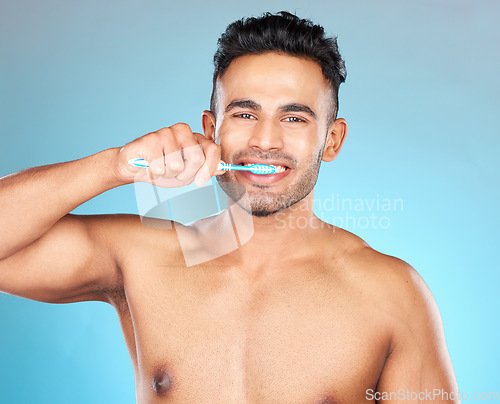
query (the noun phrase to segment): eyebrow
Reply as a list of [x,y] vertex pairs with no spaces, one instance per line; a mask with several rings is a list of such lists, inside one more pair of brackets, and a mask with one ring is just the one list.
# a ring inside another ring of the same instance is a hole
[[312,118],[316,119],[316,115],[312,109],[306,105],[302,104],[294,103],[290,104],[288,104],[280,107],[278,110],[280,112],[303,112],[309,114]]
[[[251,109],[257,111],[261,111],[262,109],[261,105],[252,100],[246,99],[238,99],[230,102],[225,109],[225,113],[226,113],[235,108],[246,108]],[[317,119],[315,112],[311,108],[306,105],[298,103],[290,103],[282,106],[278,108],[278,112],[303,112],[309,114],[312,118]]]
[[242,99],[238,100],[233,100],[229,103],[225,109],[225,113],[235,108],[246,108],[258,111],[262,111],[262,107],[254,101],[246,99]]

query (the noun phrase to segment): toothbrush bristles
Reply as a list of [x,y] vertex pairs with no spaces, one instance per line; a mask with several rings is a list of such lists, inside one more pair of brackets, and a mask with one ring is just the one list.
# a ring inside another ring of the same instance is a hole
[[251,166],[250,165],[251,172],[255,174],[258,174],[263,175],[276,173],[276,167],[268,165],[259,164],[255,164]]

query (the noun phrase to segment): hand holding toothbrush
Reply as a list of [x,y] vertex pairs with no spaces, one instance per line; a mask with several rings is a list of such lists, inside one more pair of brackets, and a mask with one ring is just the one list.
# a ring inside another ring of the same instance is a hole
[[[221,160],[218,165],[216,175],[218,171],[248,171],[258,175],[264,175],[276,173],[276,168],[271,165],[257,164],[253,164],[248,166],[238,165],[234,165],[226,163]],[[133,166],[145,168],[149,168],[149,163],[145,160],[141,158],[135,158],[130,160],[129,159],[129,164]]]
[[124,184],[140,181],[152,183],[156,185],[169,188],[187,185],[194,181],[197,186],[202,186],[214,175],[219,175],[229,170],[250,171],[256,174],[268,174],[276,172],[276,167],[259,164],[255,164],[251,166],[233,165],[227,164],[221,161],[221,154],[220,147],[210,139],[201,134],[192,132],[187,124],[180,123],[145,135],[125,145],[118,154],[115,166],[115,177]]
[[[199,133],[193,132],[187,124],[179,123],[147,134],[134,140],[122,147],[116,157],[114,164],[114,175],[120,183],[126,184],[138,181],[153,183],[156,185],[169,188],[187,185],[194,181],[196,185],[202,186],[214,175],[219,175],[225,172],[217,169],[221,156],[220,147],[210,139]],[[134,159],[143,159],[143,164],[139,165],[128,162]],[[142,168],[147,165],[147,169]]]

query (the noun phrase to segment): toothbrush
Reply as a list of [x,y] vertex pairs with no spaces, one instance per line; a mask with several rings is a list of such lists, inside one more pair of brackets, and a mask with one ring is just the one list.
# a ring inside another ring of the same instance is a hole
[[[220,161],[217,170],[230,171],[249,171],[255,174],[262,175],[272,174],[276,173],[276,167],[271,165],[258,164],[254,164],[250,166],[244,166],[228,164]],[[149,163],[145,160],[141,158],[133,158],[128,161],[129,164],[133,166],[145,168],[149,167]]]

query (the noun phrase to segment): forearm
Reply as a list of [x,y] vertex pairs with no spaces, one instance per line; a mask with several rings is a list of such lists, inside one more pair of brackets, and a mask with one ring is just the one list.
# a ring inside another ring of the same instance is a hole
[[0,259],[8,257],[36,240],[44,234],[61,218],[80,205],[105,191],[123,184],[117,180],[113,170],[114,161],[119,149],[112,148],[78,160],[27,169],[11,174],[0,179]]

